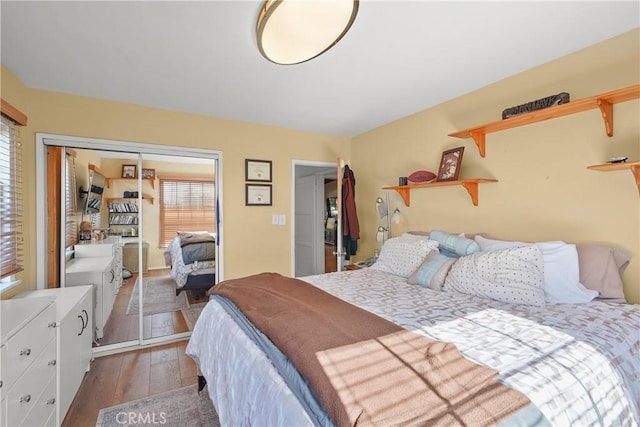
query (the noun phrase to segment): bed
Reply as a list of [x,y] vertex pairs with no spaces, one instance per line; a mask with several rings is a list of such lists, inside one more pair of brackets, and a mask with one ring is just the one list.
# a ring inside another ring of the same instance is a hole
[[[396,253],[396,272],[384,267],[386,242],[377,267],[299,278],[307,284],[429,339],[455,344],[465,358],[482,366],[497,370],[499,382],[525,395],[531,402],[532,413],[524,414],[524,409],[501,421],[500,425],[575,425],[638,426],[640,393],[640,336],[640,311],[638,306],[592,297],[589,302],[574,303],[545,302],[541,304],[505,301],[460,289],[451,289],[456,274],[470,269],[460,261],[469,258],[478,264],[478,254],[460,256],[459,260],[441,259],[440,254],[431,247],[415,257],[420,266],[426,264],[425,258],[437,259],[440,265],[449,264],[442,290],[430,286],[439,273],[431,267],[430,283],[415,284],[415,263],[406,247]],[[321,405],[300,395],[299,387],[286,372],[291,366],[270,356],[227,307],[228,299],[214,293],[200,315],[187,348],[187,354],[193,358],[206,381],[207,390],[218,412],[222,425],[333,425]],[[524,251],[532,252],[538,267],[542,267],[542,250],[525,246],[516,250],[498,249],[482,252],[494,261],[497,255],[514,254],[522,261]],[[482,277],[475,276],[476,284],[481,287]]]
[[168,246],[164,253],[165,259],[165,264],[171,268],[170,275],[176,285],[176,296],[183,291],[188,291],[204,292],[212,287],[215,283],[215,234],[204,232],[178,232],[176,236]]

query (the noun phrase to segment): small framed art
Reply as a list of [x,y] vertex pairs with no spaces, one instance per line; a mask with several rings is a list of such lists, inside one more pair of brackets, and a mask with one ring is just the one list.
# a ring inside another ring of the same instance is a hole
[[136,175],[137,169],[137,165],[129,165],[125,164],[123,165],[122,166],[122,178],[135,178],[138,176]]
[[272,206],[272,188],[271,184],[246,184],[246,188],[245,192],[246,198],[246,206]]
[[437,177],[437,181],[453,181],[457,180],[459,175],[464,151],[464,147],[457,147],[443,152]]
[[261,160],[245,159],[245,181],[259,181],[272,182],[272,162],[265,160]]
[[143,168],[142,167],[141,178],[146,179],[155,179],[155,169]]

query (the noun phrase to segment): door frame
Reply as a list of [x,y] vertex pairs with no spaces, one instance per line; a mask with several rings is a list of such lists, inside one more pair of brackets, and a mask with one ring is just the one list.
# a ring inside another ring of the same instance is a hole
[[[223,151],[206,149],[173,146],[118,140],[111,140],[88,137],[82,137],[44,133],[36,133],[35,159],[36,163],[36,236],[48,236],[47,229],[47,146],[57,146],[102,151],[115,151],[129,153],[153,154],[182,157],[195,157],[209,159],[216,161],[217,227],[218,250],[216,256],[216,278],[218,282],[224,280],[224,240],[223,235],[224,222],[223,211]],[[191,336],[191,331],[183,333],[143,340],[141,334],[139,340],[117,343],[92,348],[94,356],[100,356],[183,340]],[[47,285],[48,244],[36,245],[36,289],[45,289]],[[142,326],[138,331],[142,333]]]
[[[327,162],[292,159],[291,178],[291,211],[290,215],[291,221],[291,239],[290,243],[291,249],[291,277],[295,277],[296,256],[295,249],[295,217],[296,213],[295,211],[296,201],[295,197],[296,193],[296,167],[315,167],[321,169],[333,168],[335,170],[330,174],[325,174],[334,178],[337,174],[337,167],[336,162]],[[324,239],[319,242],[323,245],[322,250],[324,255]]]

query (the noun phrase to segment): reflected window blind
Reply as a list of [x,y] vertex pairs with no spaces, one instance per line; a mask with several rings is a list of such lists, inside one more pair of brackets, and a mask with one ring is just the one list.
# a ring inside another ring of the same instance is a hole
[[19,129],[15,122],[2,114],[0,133],[0,268],[0,279],[15,274],[23,269],[22,257],[23,245],[23,236],[22,231],[23,223],[22,210],[23,206],[22,193],[22,147]]
[[214,181],[194,178],[160,178],[160,246],[166,246],[175,238],[177,231],[198,231],[215,232],[215,188]]
[[65,221],[66,225],[65,230],[65,247],[69,247],[75,245],[78,241],[78,225],[77,217],[78,213],[76,193],[76,179],[75,160],[74,156],[67,152],[66,157],[65,193],[65,206],[66,216]]

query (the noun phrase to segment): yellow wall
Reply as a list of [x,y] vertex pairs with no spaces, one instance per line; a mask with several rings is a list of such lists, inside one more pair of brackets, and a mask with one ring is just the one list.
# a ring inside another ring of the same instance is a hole
[[[291,271],[291,193],[292,159],[335,162],[338,157],[348,157],[350,148],[349,138],[324,135],[164,110],[27,88],[3,65],[1,79],[3,98],[28,116],[28,126],[22,129],[24,145],[25,195],[25,271],[19,276],[24,281],[19,287],[3,294],[1,298],[9,298],[19,292],[36,287],[36,245],[45,244],[45,239],[36,237],[35,193],[35,133],[38,132],[218,150],[223,152],[225,235],[225,278],[231,278],[264,271],[273,271],[288,275]],[[246,158],[272,160],[273,206],[245,207],[244,172]],[[272,226],[271,219],[273,214],[287,214],[287,226]]]
[[376,197],[384,194],[380,187],[397,185],[398,178],[417,170],[437,171],[443,150],[465,146],[461,178],[485,177],[498,179],[498,183],[479,185],[479,207],[473,206],[467,193],[461,186],[418,189],[411,191],[411,207],[405,207],[399,195],[394,190],[391,195],[391,208],[399,207],[406,221],[392,228],[393,237],[407,230],[429,230],[438,228],[458,232],[484,232],[499,238],[530,241],[563,240],[570,242],[605,242],[619,244],[631,253],[631,262],[624,275],[625,291],[628,300],[640,303],[640,197],[632,175],[629,170],[605,173],[587,170],[587,166],[602,163],[614,155],[626,155],[632,160],[640,159],[640,102],[636,100],[614,105],[614,136],[607,137],[599,109],[487,135],[486,158],[481,158],[473,140],[448,137],[449,133],[500,120],[502,111],[506,108],[565,91],[575,100],[638,84],[640,77],[639,31],[637,30],[585,50],[562,58],[358,136],[352,142],[353,167],[358,178],[358,208],[364,237],[361,259],[372,254],[375,246],[374,234],[380,222],[373,214]]
[[[350,139],[341,138],[29,89],[2,67],[2,97],[29,116],[29,125],[25,130],[25,171],[34,170],[33,132],[42,132],[222,150],[224,155],[225,267],[228,278],[263,271],[290,272],[290,226],[270,226],[272,213],[291,214],[291,159],[333,161],[339,156],[350,159],[357,178],[358,211],[362,233],[361,248],[355,260],[369,257],[373,252],[378,219],[375,209],[375,198],[383,194],[382,186],[395,185],[398,178],[419,169],[436,170],[443,150],[464,145],[465,149],[461,178],[479,176],[499,179],[498,183],[481,185],[479,207],[474,207],[462,186],[413,190],[410,207],[405,207],[396,192],[391,193],[392,208],[400,207],[405,223],[393,227],[392,236],[411,229],[485,232],[499,238],[530,240],[600,241],[618,244],[632,253],[631,263],[624,276],[626,296],[631,302],[640,302],[640,199],[631,174],[627,171],[604,173],[585,169],[614,155],[627,155],[631,160],[640,158],[640,107],[638,99],[615,105],[615,135],[607,138],[598,109],[487,136],[487,156],[481,159],[472,141],[447,137],[453,131],[499,120],[503,109],[566,90],[574,100],[640,83],[639,34],[636,30]],[[273,159],[273,207],[244,207],[244,158]],[[27,225],[25,288],[35,288],[35,248],[42,240],[35,237],[35,175],[25,176]]]

